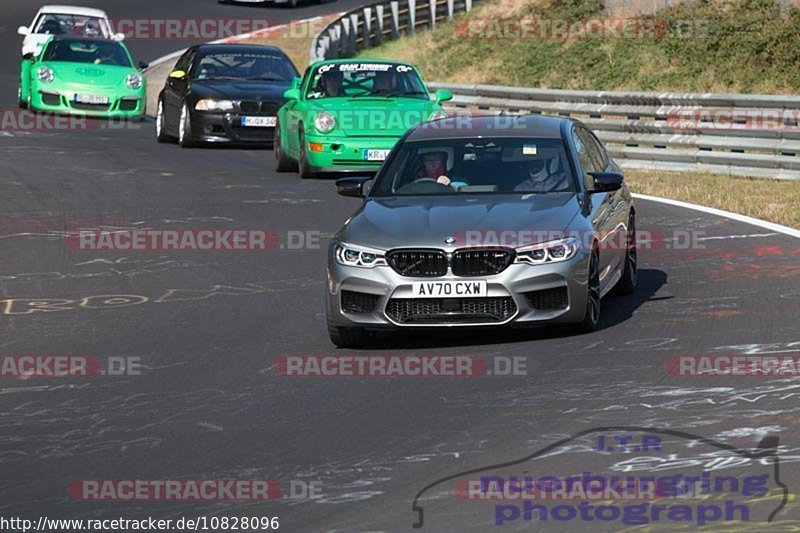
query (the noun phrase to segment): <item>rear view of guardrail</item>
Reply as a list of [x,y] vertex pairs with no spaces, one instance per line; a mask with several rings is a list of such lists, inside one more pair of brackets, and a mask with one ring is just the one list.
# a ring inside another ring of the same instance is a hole
[[613,156],[622,167],[686,171],[695,170],[742,176],[787,179],[800,179],[800,97],[764,95],[551,90],[485,85],[435,83],[429,83],[430,90],[445,89],[455,94],[452,104],[458,107],[509,113],[535,113],[574,117],[588,125],[607,146]]
[[329,24],[313,39],[310,53],[312,62],[318,60],[350,57],[358,51],[386,41],[395,39],[402,35],[409,35],[420,29],[433,29],[437,22],[449,21],[455,13],[470,11],[473,4],[480,0],[395,0],[370,4],[345,13]]

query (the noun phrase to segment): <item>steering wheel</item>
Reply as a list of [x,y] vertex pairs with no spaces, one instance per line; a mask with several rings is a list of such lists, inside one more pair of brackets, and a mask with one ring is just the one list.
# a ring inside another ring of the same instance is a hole
[[422,178],[404,185],[395,191],[398,194],[415,194],[436,193],[451,192],[454,190],[448,185],[442,184],[431,178]]

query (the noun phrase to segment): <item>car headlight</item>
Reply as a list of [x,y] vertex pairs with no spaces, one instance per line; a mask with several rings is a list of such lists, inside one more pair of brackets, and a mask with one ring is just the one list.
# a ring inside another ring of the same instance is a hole
[[37,72],[38,79],[42,82],[47,83],[54,81],[54,73],[52,69],[48,67],[40,67]]
[[338,243],[335,247],[334,253],[337,262],[343,265],[370,268],[377,266],[387,265],[383,251],[364,247]]
[[581,245],[580,240],[574,237],[568,237],[568,238],[545,242],[519,248],[516,249],[516,263],[541,264],[565,261],[575,256]]
[[447,118],[447,113],[443,110],[437,110],[432,113],[428,119],[430,121],[437,120],[445,118]]
[[142,78],[139,74],[133,73],[127,76],[125,80],[126,85],[131,89],[136,90],[142,87]]
[[316,115],[314,121],[314,125],[317,130],[322,133],[329,133],[334,129],[336,124],[335,117],[331,114],[325,111],[322,111]]
[[232,111],[234,107],[232,101],[228,100],[200,99],[195,105],[195,109],[199,111]]

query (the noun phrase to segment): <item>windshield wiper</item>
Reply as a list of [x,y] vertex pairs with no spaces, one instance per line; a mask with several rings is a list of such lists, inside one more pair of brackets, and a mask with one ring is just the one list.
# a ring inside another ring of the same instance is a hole
[[352,98],[355,98],[367,96],[383,96],[388,97],[397,96],[403,92],[396,89],[379,89],[381,90],[369,91],[358,94],[352,96]]
[[252,80],[275,81],[289,81],[284,78],[277,75],[267,75],[263,76],[257,76],[244,78],[244,79],[248,80]]

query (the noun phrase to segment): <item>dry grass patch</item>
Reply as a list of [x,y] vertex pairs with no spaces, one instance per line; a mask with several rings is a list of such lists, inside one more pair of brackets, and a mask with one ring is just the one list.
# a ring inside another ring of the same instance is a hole
[[800,180],[791,181],[741,178],[700,173],[681,173],[627,169],[625,173],[625,179],[629,187],[633,192],[685,201],[729,211],[793,227],[800,228]]

